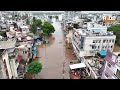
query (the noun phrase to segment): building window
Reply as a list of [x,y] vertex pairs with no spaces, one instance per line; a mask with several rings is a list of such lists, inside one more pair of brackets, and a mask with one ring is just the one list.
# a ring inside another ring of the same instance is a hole
[[92,49],[95,49],[95,47],[96,46],[92,45]]
[[119,78],[120,78],[120,72],[117,68],[116,76]]
[[101,43],[101,40],[99,40],[99,43]]
[[113,46],[110,47],[113,48]]
[[104,17],[104,20],[106,20],[106,17]]
[[106,40],[106,43],[108,43],[108,40]]
[[103,43],[105,43],[105,40],[103,40]]
[[96,40],[96,44],[98,41],[99,40]]
[[94,49],[98,48],[96,47],[98,46],[94,46]]
[[101,46],[98,46],[98,50],[100,47]]
[[95,40],[93,40],[93,43],[95,43]]
[[114,40],[111,41],[114,43]]
[[109,75],[106,73],[105,74],[105,75],[108,79]]
[[111,43],[111,40],[109,40],[109,43]]
[[25,54],[27,54],[27,51],[25,51]]
[[105,50],[107,47],[108,46],[105,46]]
[[90,69],[88,68],[87,69],[87,70],[90,74]]
[[76,34],[75,37],[77,37]]
[[110,69],[111,68],[111,64],[109,63],[107,63],[107,65]]
[[7,66],[5,59],[4,60],[4,67],[6,74],[8,80],[9,78],[9,76]]
[[104,49],[104,46],[102,46],[102,49]]

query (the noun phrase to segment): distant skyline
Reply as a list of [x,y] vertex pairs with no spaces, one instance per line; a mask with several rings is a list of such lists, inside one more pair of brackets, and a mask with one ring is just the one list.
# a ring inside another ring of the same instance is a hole
[[[108,14],[113,13],[120,13],[120,11],[79,11],[84,14],[95,13],[107,13],[105,14],[110,13]],[[64,13],[66,11],[16,11],[19,12],[24,12],[37,13]],[[14,12],[12,11],[6,11],[9,12]]]

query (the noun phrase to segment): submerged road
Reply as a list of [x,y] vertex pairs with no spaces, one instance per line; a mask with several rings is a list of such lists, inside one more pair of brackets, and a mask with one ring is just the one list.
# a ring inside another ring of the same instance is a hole
[[[74,60],[75,58],[72,54],[72,50],[68,49],[66,49],[65,44],[65,40],[62,28],[60,22],[55,21],[55,19],[53,19],[53,25],[55,29],[55,31],[52,35],[52,36],[49,37],[49,42],[50,40],[49,44],[44,44],[38,47],[37,52],[38,50],[38,56],[40,56],[39,61],[43,64],[43,68],[41,72],[38,74],[37,79],[64,79],[62,78],[67,79],[69,79],[69,64],[70,60]],[[65,66],[64,70],[66,71],[63,71],[63,63],[65,63],[64,67]],[[64,76],[63,74],[64,72]]]

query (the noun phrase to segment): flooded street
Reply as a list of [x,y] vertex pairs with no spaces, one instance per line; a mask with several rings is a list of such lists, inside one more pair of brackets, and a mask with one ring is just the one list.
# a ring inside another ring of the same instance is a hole
[[43,65],[43,69],[42,70],[39,74],[37,78],[40,79],[63,79],[63,63],[66,62],[65,65],[65,73],[64,77],[65,79],[69,79],[69,64],[70,60],[72,60],[76,59],[72,54],[72,50],[66,48],[65,45],[65,40],[62,28],[60,22],[56,22],[54,18],[53,20],[53,26],[55,27],[55,31],[49,38],[49,42],[50,40],[49,44],[45,44],[40,46],[37,48],[38,52],[38,56],[40,57],[39,60]]

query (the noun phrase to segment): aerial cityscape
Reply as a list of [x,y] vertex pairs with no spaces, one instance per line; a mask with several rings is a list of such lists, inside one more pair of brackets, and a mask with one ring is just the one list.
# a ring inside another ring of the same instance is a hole
[[120,11],[0,11],[0,79],[120,79]]

